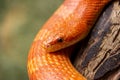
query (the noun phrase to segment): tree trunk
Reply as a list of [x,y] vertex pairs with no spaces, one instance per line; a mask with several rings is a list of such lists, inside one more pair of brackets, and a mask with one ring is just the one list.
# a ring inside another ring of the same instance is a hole
[[77,57],[72,56],[72,60],[74,65],[78,71],[84,75],[88,80],[119,80],[120,78],[120,1],[113,1],[115,2],[111,2],[111,4],[107,6],[106,7],[106,8],[99,18],[91,32],[86,39],[85,39],[77,44],[76,49],[77,50],[73,51],[79,53],[76,55]]

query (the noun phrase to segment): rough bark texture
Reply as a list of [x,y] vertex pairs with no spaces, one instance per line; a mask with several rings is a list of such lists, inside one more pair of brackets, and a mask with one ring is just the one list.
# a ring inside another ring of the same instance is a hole
[[[96,22],[95,26],[92,30],[90,35],[88,35],[88,37],[79,43],[77,44],[76,49],[77,50],[73,51],[79,53],[75,56],[77,56],[73,62],[74,65],[77,69],[80,72],[89,80],[119,80],[120,78],[120,1],[119,0],[112,2],[110,5],[106,6],[106,10],[105,8],[104,11],[101,15],[97,22]],[[71,57],[74,58],[74,56]]]

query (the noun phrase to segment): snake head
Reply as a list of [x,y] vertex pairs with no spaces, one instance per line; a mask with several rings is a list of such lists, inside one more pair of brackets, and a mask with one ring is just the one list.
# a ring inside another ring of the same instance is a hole
[[47,39],[43,41],[43,48],[47,50],[45,51],[52,52],[62,49],[60,48],[64,48],[65,40],[64,41],[64,36],[59,35],[55,35],[55,33],[53,37],[53,35],[48,37]]
[[42,43],[42,47],[48,52],[53,52],[63,49],[72,45],[76,43],[85,37],[87,34],[89,32],[87,27],[84,28],[84,27],[81,29],[74,29],[76,30],[68,28],[70,29],[68,30],[69,29],[61,30],[60,31],[60,27],[58,30],[52,30],[54,31],[50,30],[44,32],[47,32],[44,34],[47,34],[42,37],[44,37],[42,41],[43,45]]

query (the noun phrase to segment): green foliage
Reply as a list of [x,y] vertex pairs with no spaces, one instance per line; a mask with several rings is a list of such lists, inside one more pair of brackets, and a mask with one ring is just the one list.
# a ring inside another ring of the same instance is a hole
[[44,23],[52,14],[58,7],[61,4],[62,0],[0,0],[0,38],[0,80],[28,80],[27,69],[27,57],[30,47],[31,44],[35,36],[36,35],[40,28]]

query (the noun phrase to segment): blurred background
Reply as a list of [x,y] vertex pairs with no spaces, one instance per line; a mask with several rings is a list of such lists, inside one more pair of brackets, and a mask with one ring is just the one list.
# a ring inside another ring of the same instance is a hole
[[35,36],[39,30],[40,28],[44,23],[53,13],[63,1],[64,0],[0,0],[0,80],[28,80],[27,69],[26,67],[27,63],[27,56],[32,42]]

